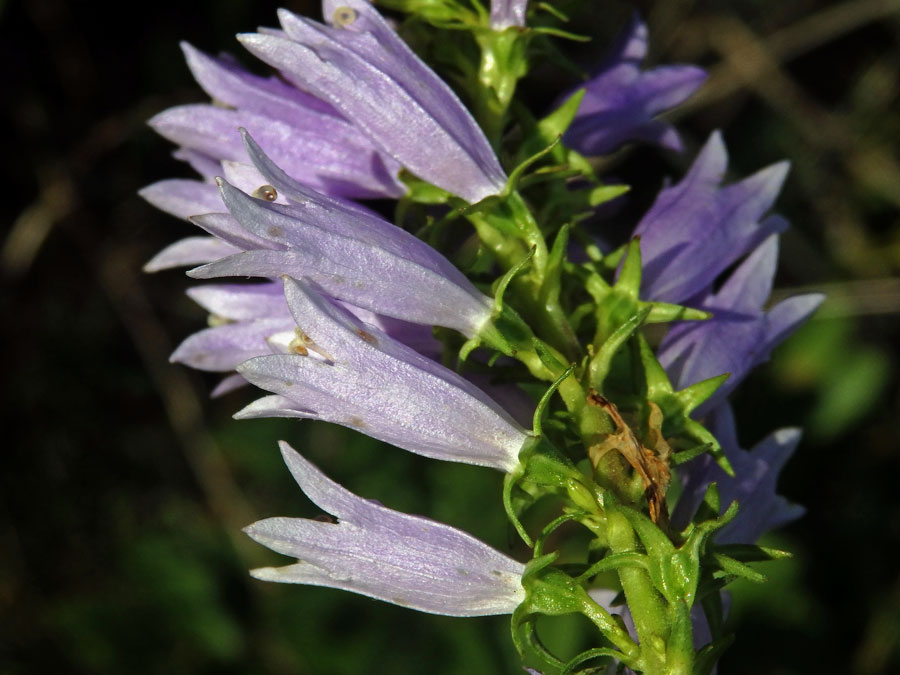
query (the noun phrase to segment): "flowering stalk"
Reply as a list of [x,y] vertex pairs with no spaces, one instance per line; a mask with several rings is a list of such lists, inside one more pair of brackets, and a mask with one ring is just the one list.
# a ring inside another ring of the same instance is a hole
[[[784,219],[771,211],[788,169],[783,163],[723,186],[728,160],[722,135],[714,131],[683,179],[662,189],[625,242],[608,243],[603,205],[624,195],[628,187],[603,181],[590,157],[625,152],[635,141],[681,150],[679,133],[656,115],[687,99],[706,75],[692,66],[643,67],[649,30],[636,16],[598,69],[558,93],[556,109],[531,114],[515,93],[534,56],[558,40],[581,39],[566,29],[567,16],[548,4],[519,1],[389,0],[380,4],[411,13],[418,45],[453,67],[475,114],[366,0],[324,0],[325,24],[280,11],[281,29],[238,36],[248,51],[279,70],[278,78],[261,78],[185,46],[195,78],[222,107],[198,106],[164,111],[150,122],[204,178],[164,180],[142,191],[148,201],[201,227],[209,236],[185,238],[148,262],[148,270],[193,264],[192,278],[255,277],[256,282],[193,287],[188,294],[211,313],[210,327],[184,340],[171,358],[200,369],[231,373],[216,392],[249,383],[268,393],[240,410],[236,418],[285,417],[335,422],[424,457],[488,467],[504,474],[501,504],[532,559],[520,561],[445,525],[393,511],[341,489],[283,443],[282,456],[303,491],[338,523],[272,517],[247,527],[250,537],[298,562],[252,572],[258,579],[341,588],[422,611],[457,616],[511,614],[512,638],[525,664],[544,673],[590,672],[613,663],[647,675],[706,675],[727,645],[721,590],[733,579],[763,580],[749,564],[785,555],[753,544],[764,531],[798,517],[802,510],[776,495],[776,475],[800,439],[797,430],[778,430],[748,452],[738,446],[728,396],[751,369],[813,312],[822,298],[802,295],[767,308]],[[536,618],[581,612],[598,630],[595,646],[577,654],[554,654],[542,644]],[[370,197],[400,198],[394,223],[354,200]],[[471,34],[471,42],[449,41],[437,30]],[[651,340],[650,324],[666,334]]]

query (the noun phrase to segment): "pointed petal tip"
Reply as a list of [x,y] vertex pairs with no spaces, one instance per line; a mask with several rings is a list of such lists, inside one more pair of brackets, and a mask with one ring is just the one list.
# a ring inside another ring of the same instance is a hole
[[700,152],[704,154],[707,150],[714,155],[723,157],[725,162],[727,163],[728,155],[723,135],[721,130],[715,129],[710,135],[704,147]]
[[249,575],[253,578],[262,581],[279,581],[281,577],[277,567],[263,567],[261,568],[256,568],[249,571]]
[[787,427],[776,430],[772,434],[772,435],[778,444],[784,446],[791,446],[795,447],[802,440],[803,432],[802,428],[798,427]]

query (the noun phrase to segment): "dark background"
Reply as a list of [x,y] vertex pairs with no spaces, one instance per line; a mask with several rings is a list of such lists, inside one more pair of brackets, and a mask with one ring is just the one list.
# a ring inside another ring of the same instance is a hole
[[[209,401],[212,378],[166,362],[174,345],[206,320],[184,296],[185,280],[179,270],[146,277],[139,268],[154,252],[189,232],[191,227],[152,209],[134,194],[142,185],[189,171],[170,158],[170,146],[144,126],[149,116],[173,104],[204,100],[183,64],[177,41],[184,39],[205,50],[241,52],[232,34],[275,23],[274,4],[245,0],[139,3],[0,0],[3,138],[0,260],[5,424],[0,487],[0,673],[516,673],[505,617],[465,620],[429,616],[327,589],[266,585],[249,579],[246,569],[278,560],[239,532],[261,516],[314,514],[282,465],[274,441],[284,437],[348,488],[402,510],[428,515],[463,528],[501,547],[508,535],[500,510],[483,507],[498,500],[500,477],[481,469],[436,463],[374,444],[343,428],[273,421],[233,422],[229,415],[250,398],[248,391]],[[676,115],[691,152],[679,159],[640,149],[626,165],[651,195],[665,173],[677,175],[712,128],[724,129],[734,178],[788,156],[794,167],[778,207],[795,225],[783,239],[778,295],[815,287],[830,295],[819,314],[746,383],[736,401],[742,441],[748,447],[777,426],[803,425],[806,438],[782,477],[781,492],[809,509],[808,515],[769,540],[796,553],[796,562],[768,564],[766,586],[736,588],[733,616],[739,637],[722,664],[720,673],[900,673],[900,529],[897,355],[900,303],[900,156],[900,1],[659,0],[636,3],[650,24],[657,62],[697,62],[712,73],[707,86]],[[564,621],[553,640],[576,647],[583,626]],[[628,6],[611,2],[607,35],[620,26]],[[316,15],[311,3],[287,2],[287,8]]]

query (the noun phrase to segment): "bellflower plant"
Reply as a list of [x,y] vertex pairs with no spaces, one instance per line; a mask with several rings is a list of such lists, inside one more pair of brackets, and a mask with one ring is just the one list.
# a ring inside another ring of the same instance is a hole
[[[597,155],[624,155],[636,140],[679,152],[682,137],[660,114],[684,101],[704,82],[704,71],[688,65],[646,67],[648,28],[636,15],[600,65],[576,83],[560,81],[557,106],[541,118],[515,95],[537,54],[555,53],[562,64],[566,41],[586,39],[568,30],[568,17],[553,5],[515,0],[385,0],[379,4],[410,16],[393,24],[365,0],[323,0],[324,23],[279,11],[281,27],[238,36],[246,50],[277,70],[270,78],[253,75],[234,60],[183,47],[191,71],[215,104],[170,108],[150,121],[202,178],[164,180],[141,191],[146,200],[204,231],[173,244],[147,263],[148,272],[186,265],[193,279],[231,279],[187,290],[210,315],[209,326],[183,340],[171,360],[227,375],[214,394],[250,383],[266,393],[237,412],[236,418],[281,417],[334,422],[423,457],[495,469],[505,477],[496,501],[521,541],[505,553],[445,524],[398,512],[348,492],[282,442],[282,456],[304,494],[338,521],[269,517],[246,528],[249,537],[297,562],[252,571],[259,580],[341,588],[420,611],[455,616],[510,614],[511,636],[528,673],[630,672],[652,675],[706,675],[732,639],[726,628],[723,589],[734,579],[764,580],[753,564],[786,556],[754,543],[767,531],[802,515],[802,509],[776,493],[778,473],[800,441],[798,429],[778,429],[747,451],[739,446],[730,395],[747,374],[815,310],[822,297],[808,294],[768,306],[785,219],[772,211],[789,167],[779,162],[743,180],[726,180],[728,159],[722,134],[713,132],[683,177],[664,186],[619,248],[609,244],[609,210],[597,208],[628,190],[599,175]],[[582,613],[596,629],[596,640],[573,653],[555,653],[542,643],[537,618]]]

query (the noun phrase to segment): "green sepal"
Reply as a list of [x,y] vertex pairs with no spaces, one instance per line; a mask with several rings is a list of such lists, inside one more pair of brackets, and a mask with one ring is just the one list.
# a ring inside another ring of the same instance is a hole
[[[623,655],[619,651],[609,648],[594,648],[585,651],[577,655],[568,661],[560,672],[560,675],[572,675],[576,673],[576,669],[585,662],[594,658],[607,657],[619,658]],[[587,673],[600,672],[593,669],[588,670],[579,671],[577,672]]]
[[646,399],[656,404],[663,416],[663,435],[668,439],[682,439],[691,443],[687,450],[675,451],[672,461],[677,464],[693,458],[705,451],[709,453],[728,476],[734,476],[734,472],[718,440],[700,423],[690,417],[690,413],[711,396],[729,376],[722,375],[699,382],[675,393],[665,371],[645,338],[639,334],[633,344],[636,352],[633,360],[642,371],[639,379],[642,383]]
[[524,472],[524,467],[520,466],[504,477],[502,497],[502,502],[508,519],[525,544],[531,548],[533,545],[533,541],[519,518],[519,513],[527,508],[528,502],[522,501],[521,508],[517,508],[514,497],[513,492]]
[[543,395],[536,408],[533,417],[533,432],[535,436],[542,436],[541,425],[541,420],[543,415],[551,400],[553,395],[565,379],[571,375],[575,368],[575,364],[571,364],[567,369],[563,371],[551,385]]
[[[535,154],[562,136],[571,124],[587,90],[581,89],[573,94],[560,106],[544,118],[538,120],[525,136],[519,150],[519,157]],[[565,160],[563,148],[559,147],[554,154],[554,158],[561,162]]]
[[552,153],[555,148],[560,145],[561,137],[557,136],[546,146],[523,160],[511,171],[505,187],[501,193],[501,197],[506,197],[513,193],[518,187],[526,172],[531,166],[546,156]]
[[530,613],[525,605],[520,605],[513,613],[511,619],[511,630],[512,640],[521,658],[525,659],[527,654],[532,654],[540,660],[541,671],[547,670],[551,672],[560,670],[565,664],[562,660],[553,655],[542,643],[537,634],[535,626],[537,615]]
[[730,377],[730,373],[725,373],[698,382],[674,393],[675,398],[678,400],[685,415],[690,414],[700,405],[711,397],[725,382]]
[[548,256],[544,279],[540,292],[540,300],[545,306],[549,304],[558,305],[561,290],[562,274],[566,259],[570,228],[569,224],[564,224],[560,229],[552,245]]
[[526,598],[522,604],[528,608],[529,613],[533,613],[554,616],[582,612],[587,595],[583,587],[573,578],[561,570],[550,565],[558,558],[558,553],[552,553],[535,558],[526,565],[522,578],[522,585],[526,592]]
[[533,350],[537,355],[541,362],[547,370],[556,376],[566,370],[568,366],[558,358],[551,348],[542,341],[537,338],[533,338],[532,343]]
[[653,308],[648,319],[648,323],[665,323],[677,321],[703,321],[712,318],[712,313],[698,309],[670,303],[658,302],[653,302],[647,303]]
[[596,207],[613,200],[625,194],[630,191],[631,187],[627,185],[618,184],[612,185],[600,185],[591,189],[588,194],[588,204],[593,207]]
[[453,195],[445,190],[423,180],[403,169],[399,175],[400,180],[407,186],[408,190],[402,199],[422,204],[437,205],[446,204],[455,199]]
[[642,258],[640,246],[640,236],[635,236],[628,244],[626,250],[626,255],[622,265],[620,274],[615,286],[616,290],[624,293],[633,300],[637,300],[639,294],[642,276]]
[[750,544],[725,544],[725,545],[715,545],[715,552],[725,555],[742,562],[763,562],[779,560],[793,557],[793,554],[787,551]]
[[525,269],[531,262],[535,253],[535,248],[531,247],[526,255],[520,260],[501,277],[495,282],[494,289],[494,308],[493,313],[495,319],[502,314],[504,307],[503,301],[506,290],[513,278]]
[[527,254],[493,284],[494,301],[490,321],[482,328],[478,334],[464,343],[459,353],[459,362],[464,362],[472,351],[483,344],[505,355],[514,356],[521,350],[531,351],[534,337],[529,327],[513,309],[505,304],[505,294],[510,282],[530,264],[536,250],[532,247]]
[[711,482],[707,487],[702,500],[693,519],[694,522],[698,523],[717,518],[721,512],[721,499],[719,490],[716,482]]
[[539,26],[532,29],[537,33],[583,43],[590,42],[591,38],[588,36],[578,34],[551,27]]
[[765,575],[755,570],[749,566],[735,559],[720,553],[713,552],[710,557],[719,568],[712,571],[712,578],[741,578],[756,583],[763,583],[768,580]]
[[546,525],[536,539],[534,543],[533,552],[535,558],[539,557],[543,555],[543,547],[548,537],[557,529],[562,525],[568,522],[577,521],[587,514],[581,511],[567,513],[558,517]]
[[670,464],[674,466],[678,466],[688,462],[704,454],[708,453],[712,450],[713,446],[709,444],[699,444],[690,448],[672,453],[669,458]]
[[593,577],[603,572],[615,571],[623,567],[631,567],[641,569],[648,571],[649,565],[646,555],[633,551],[626,552],[612,553],[592,565],[577,578],[581,582],[586,582]]
[[[556,616],[574,613],[581,613],[588,617],[600,630],[605,637],[622,651],[611,654],[629,664],[633,664],[638,651],[634,642],[623,627],[603,608],[594,601],[580,583],[560,569],[551,566],[559,554],[553,553],[536,557],[526,565],[521,582],[526,594],[525,599],[514,612],[513,629],[514,634],[529,621],[530,617],[537,614]],[[556,669],[563,664],[550,655]],[[518,648],[522,642],[516,640]]]
[[640,540],[647,553],[649,576],[654,586],[670,605],[683,600],[690,609],[694,602],[700,577],[700,564],[705,552],[705,545],[712,533],[724,526],[733,519],[738,511],[734,502],[722,516],[690,527],[687,539],[678,549],[663,531],[646,516],[636,510],[618,505],[616,509],[626,518]]
[[589,380],[591,384],[597,391],[602,392],[604,382],[610,370],[612,360],[627,340],[631,338],[638,329],[646,320],[650,312],[650,307],[639,310],[620,325],[604,342],[596,353],[591,359],[589,367]]
[[534,546],[532,540],[519,519],[519,511],[514,504],[513,489],[523,483],[530,488],[529,492],[535,500],[544,494],[553,493],[564,495],[579,508],[589,512],[597,512],[597,504],[589,488],[584,485],[584,477],[569,459],[564,456],[543,436],[528,438],[519,454],[519,465],[504,478],[503,499],[504,508],[510,521],[523,540],[530,547]]
[[563,22],[569,22],[569,17],[558,8],[546,2],[539,2],[534,4],[535,8],[546,12]]

